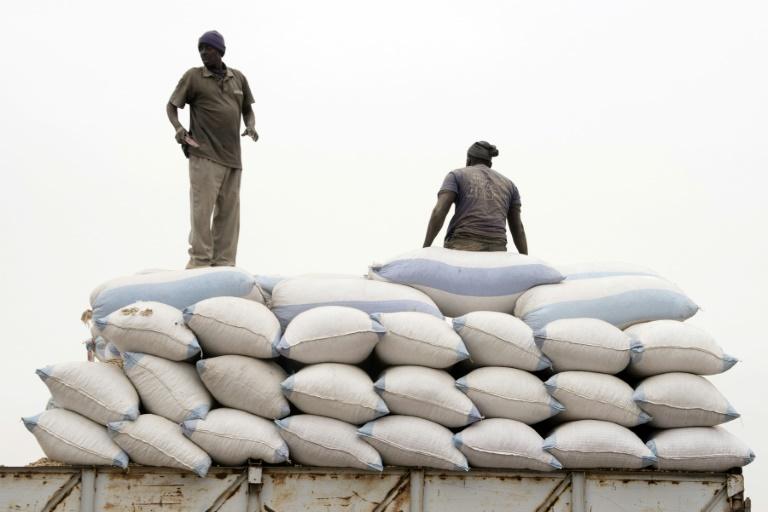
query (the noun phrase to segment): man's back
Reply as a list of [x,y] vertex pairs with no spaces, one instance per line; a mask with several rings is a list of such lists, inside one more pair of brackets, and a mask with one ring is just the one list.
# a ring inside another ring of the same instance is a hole
[[453,240],[470,240],[495,245],[506,245],[506,226],[508,213],[512,205],[521,205],[519,191],[512,181],[496,171],[481,163],[452,171],[446,176],[440,191],[447,191],[456,193],[455,213],[449,224],[445,242]]

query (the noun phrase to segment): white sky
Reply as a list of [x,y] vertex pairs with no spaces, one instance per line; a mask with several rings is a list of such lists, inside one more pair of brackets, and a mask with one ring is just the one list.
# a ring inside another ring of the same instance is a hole
[[246,73],[253,90],[260,142],[243,141],[242,229],[238,264],[254,273],[365,272],[367,264],[420,246],[437,190],[446,171],[462,166],[467,146],[481,138],[496,144],[502,153],[493,164],[519,185],[531,253],[550,262],[623,261],[649,266],[681,285],[704,309],[691,321],[708,329],[742,363],[714,381],[744,416],[727,426],[753,446],[759,457],[747,470],[747,489],[757,506],[768,503],[768,442],[764,433],[768,415],[760,398],[768,359],[760,323],[765,313],[768,142],[768,6],[763,2],[649,1],[473,2],[126,2],[16,2],[5,7],[0,22],[6,63],[0,88],[0,158],[4,177],[0,215],[3,238],[0,271],[4,352],[0,366],[0,465],[22,465],[43,455],[18,418],[42,411],[49,393],[33,370],[50,363],[84,358],[80,342],[88,335],[78,320],[92,288],[104,280],[146,268],[180,268],[186,263],[188,171],[163,109],[181,73],[199,63],[195,44],[202,31],[217,28],[229,46],[224,62]]

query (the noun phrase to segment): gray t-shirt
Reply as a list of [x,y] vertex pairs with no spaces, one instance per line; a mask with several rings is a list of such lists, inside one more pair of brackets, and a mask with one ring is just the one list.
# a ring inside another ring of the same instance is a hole
[[498,172],[480,164],[448,172],[440,191],[451,191],[457,194],[455,213],[449,224],[445,240],[447,241],[455,238],[469,239],[484,242],[506,244],[506,227],[508,212],[513,205],[521,205],[520,193],[513,182]]

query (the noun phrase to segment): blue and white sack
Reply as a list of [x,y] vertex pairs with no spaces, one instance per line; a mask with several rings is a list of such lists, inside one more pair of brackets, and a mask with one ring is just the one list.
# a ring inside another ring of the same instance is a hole
[[180,423],[186,420],[204,418],[212,406],[212,397],[201,381],[193,365],[185,362],[176,362],[146,354],[126,352],[123,356],[123,369],[138,393],[142,404],[147,412],[162,416],[176,423]]
[[149,466],[178,468],[192,471],[202,478],[206,475],[211,465],[211,459],[203,450],[183,435],[180,425],[160,416],[149,414],[141,414],[136,421],[113,422],[108,425],[109,434],[112,438],[129,456],[131,460],[137,463]]
[[426,247],[400,256],[382,265],[372,265],[368,276],[373,279],[407,285],[419,289],[429,296],[446,316],[455,317],[474,311],[494,311],[511,313],[518,297],[527,290],[535,286],[560,282],[564,277],[551,266],[530,256],[505,252],[480,252],[464,251],[434,247]]
[[271,421],[240,410],[228,408],[218,408],[209,412],[205,419],[188,420],[182,424],[182,431],[189,439],[204,450],[218,464],[228,466],[238,466],[247,465],[249,458],[275,464],[285,462],[289,454],[287,445],[281,437],[275,424]]
[[589,420],[579,420],[565,423],[555,428],[549,436],[544,440],[543,449],[554,455],[565,469],[611,468],[622,469],[639,469],[653,465],[657,458],[635,433],[625,427],[607,421]]
[[624,331],[633,341],[633,349],[629,370],[633,375],[648,376],[673,372],[682,372],[700,375],[712,375],[721,373],[729,369],[738,362],[738,359],[725,353],[712,336],[702,329],[688,323],[669,320],[659,320],[651,322],[633,325]]
[[138,274],[117,278],[106,282],[97,287],[90,296],[92,320],[99,321],[116,310],[138,301],[154,301],[167,304],[181,310],[204,299],[220,296],[242,297],[262,303],[266,302],[254,276],[246,271],[235,267],[208,267],[186,270],[166,271]]
[[21,418],[26,427],[35,437],[46,456],[51,460],[74,465],[105,465],[126,468],[129,462],[127,454],[109,437],[106,427],[98,424],[76,413],[63,409],[58,408],[45,411],[37,416]]
[[657,457],[656,468],[663,470],[724,472],[736,467],[742,467],[752,462],[755,458],[754,452],[739,438],[721,427],[691,427],[661,430],[654,433],[646,444]]
[[454,435],[454,444],[467,458],[471,467],[484,468],[526,469],[541,471],[549,471],[562,469],[562,464],[554,457],[542,449],[543,439],[533,428],[525,424],[514,420],[497,418],[483,420],[468,427]]
[[567,318],[595,318],[606,321],[621,329],[637,323],[661,319],[684,320],[694,315],[699,307],[678,288],[667,280],[658,277],[643,275],[615,276],[566,280],[561,283],[536,287],[526,292],[519,298],[515,307],[515,316],[519,317],[535,330],[541,329],[552,321]]
[[322,306],[305,311],[294,318],[285,330],[277,348],[280,354],[287,358],[307,364],[312,364],[329,362],[355,364],[362,362],[370,355],[385,329],[368,314],[358,309],[340,306]]
[[330,277],[296,277],[279,282],[272,291],[272,309],[284,329],[295,316],[310,309],[322,306],[344,306],[359,309],[369,314],[399,312],[407,311],[420,312],[442,318],[440,311],[431,299],[423,293],[415,289],[400,285],[369,280],[364,278]]
[[52,398],[57,407],[76,412],[101,425],[114,421],[133,420],[139,415],[139,398],[132,384],[117,365],[98,362],[77,361],[54,364],[35,371],[50,390]]
[[633,398],[640,408],[652,417],[651,426],[662,428],[695,427],[709,427],[737,419],[740,415],[716,387],[704,377],[691,374],[674,372],[652,376],[645,379],[636,388]]
[[375,352],[381,361],[388,365],[415,365],[436,368],[446,368],[469,357],[465,344],[449,323],[440,318],[428,314],[416,312],[398,312],[394,313],[373,314],[372,318],[377,321],[386,329],[375,348]]

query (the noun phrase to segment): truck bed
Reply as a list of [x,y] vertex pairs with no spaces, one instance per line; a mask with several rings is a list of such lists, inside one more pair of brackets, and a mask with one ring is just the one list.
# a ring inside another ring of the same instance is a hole
[[335,511],[396,512],[509,511],[522,512],[748,512],[750,501],[744,499],[743,476],[739,473],[703,473],[605,470],[537,472],[503,470],[458,472],[423,469],[387,468],[380,473],[344,469],[288,466],[227,468],[213,467],[205,479],[180,470],[133,465],[126,470],[97,467],[51,466],[29,467],[0,467],[0,511],[87,512],[105,511],[120,512],[181,511],[262,512]]

